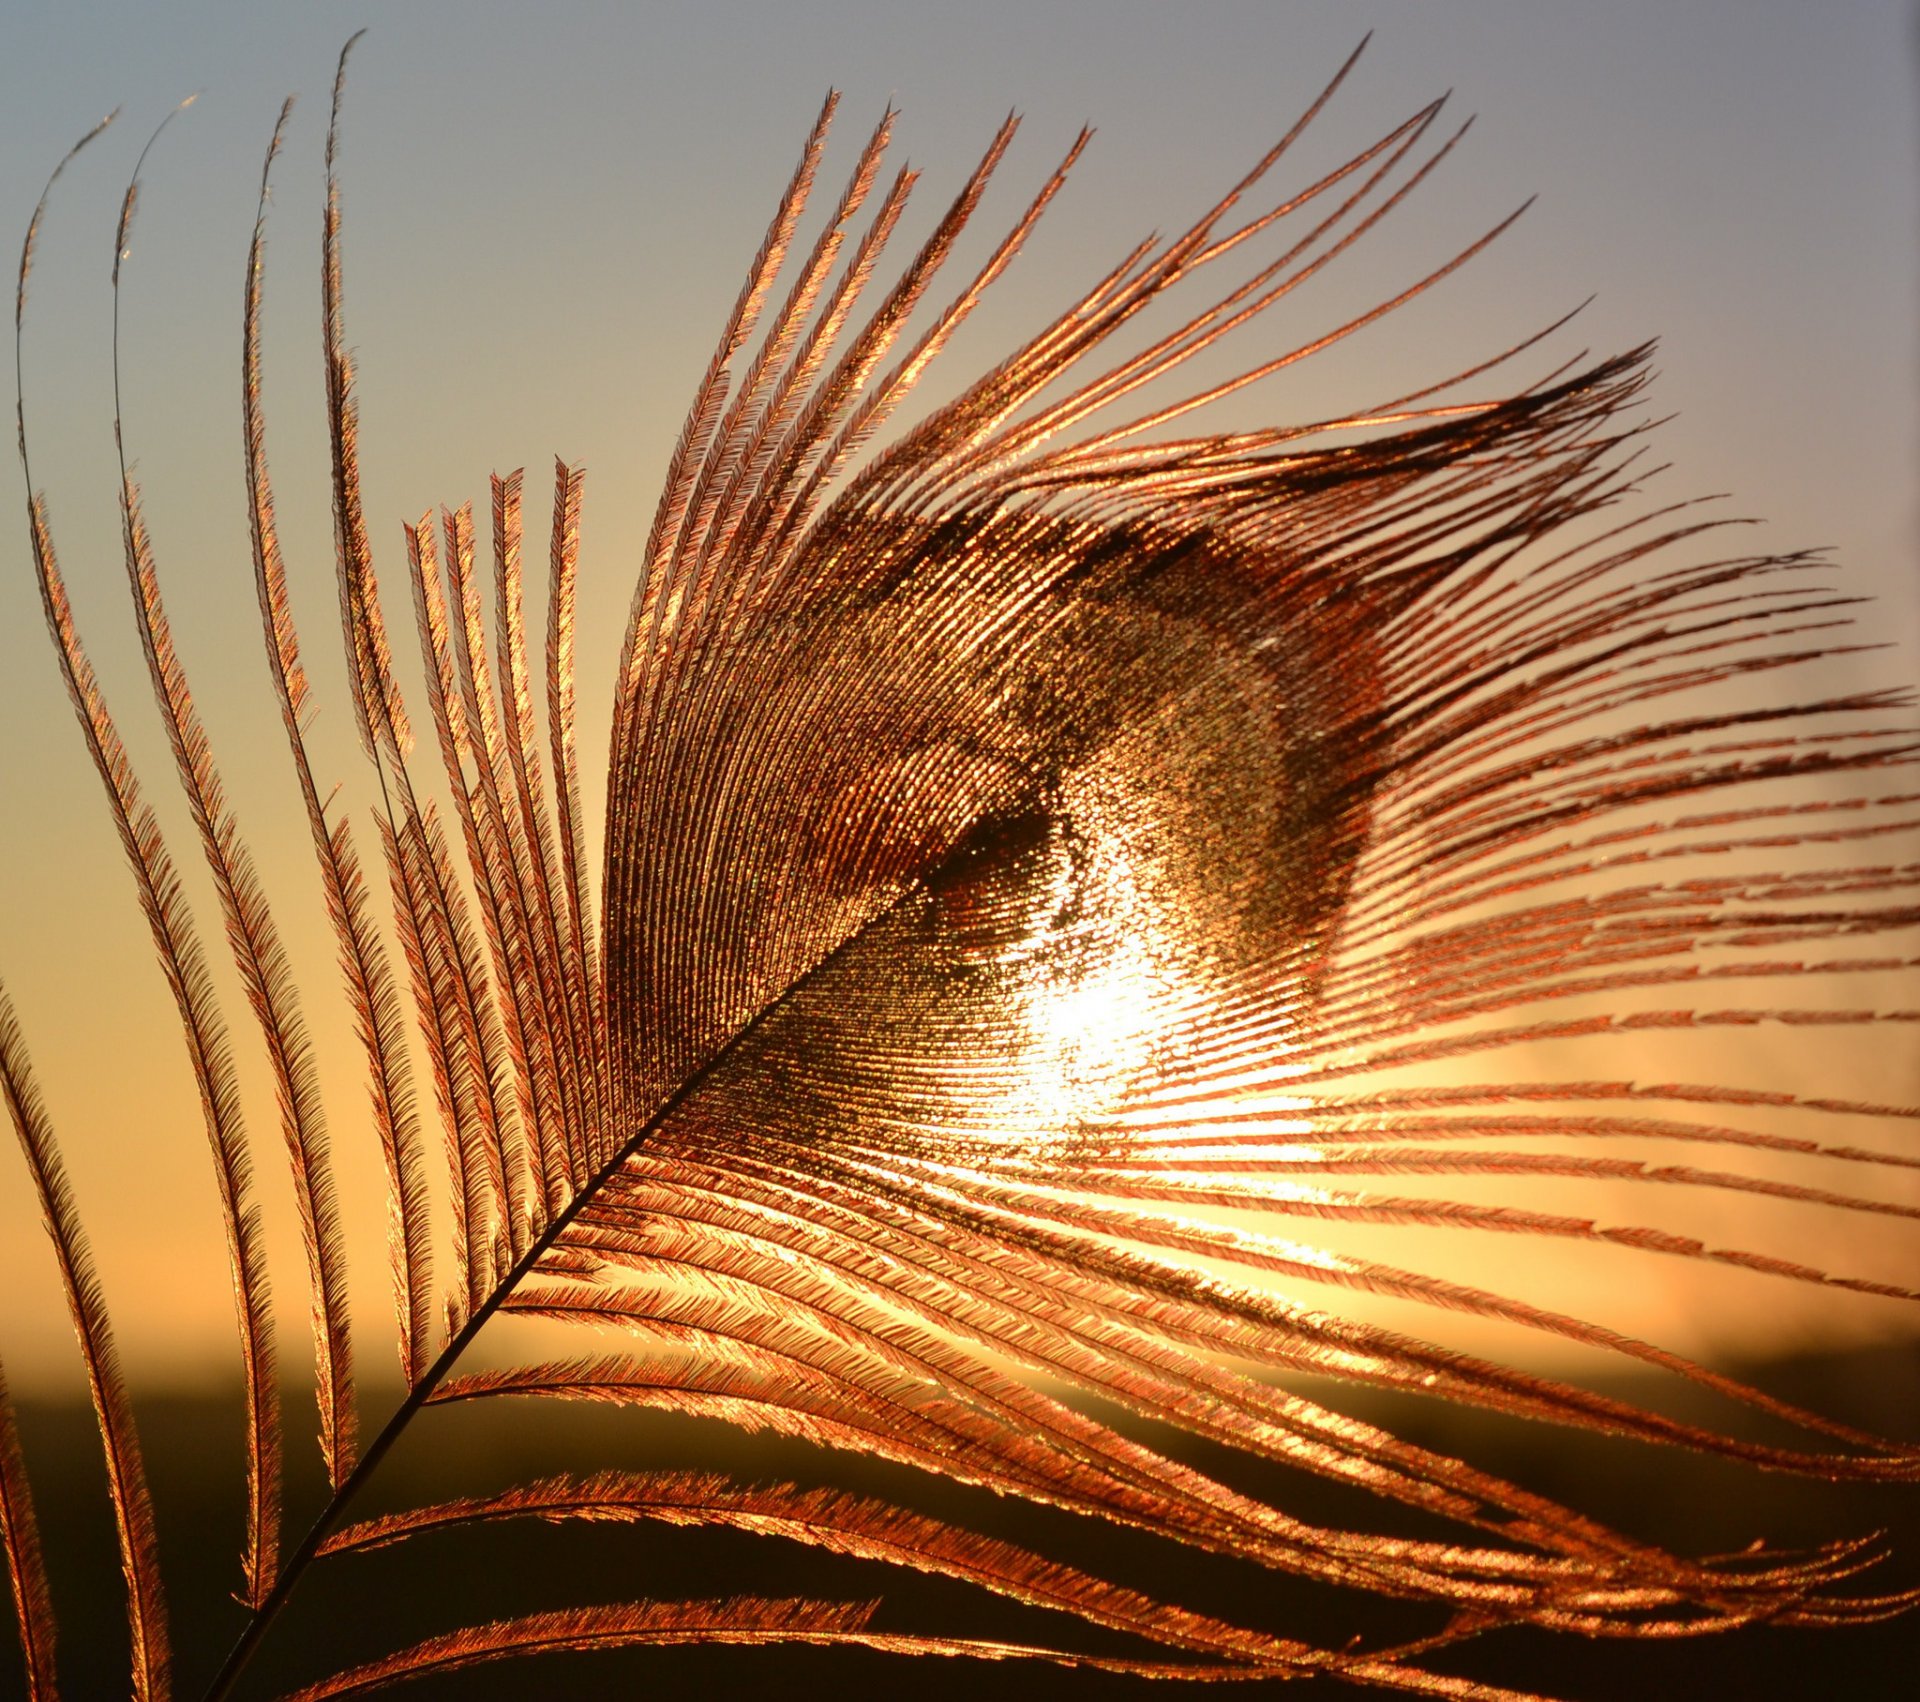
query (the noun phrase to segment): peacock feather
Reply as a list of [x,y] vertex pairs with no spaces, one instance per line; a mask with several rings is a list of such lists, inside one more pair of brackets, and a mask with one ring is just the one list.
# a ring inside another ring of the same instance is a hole
[[[380,798],[369,820],[340,804],[307,748],[310,690],[278,541],[261,396],[268,154],[244,295],[244,472],[263,645],[369,1087],[363,1107],[324,1111],[301,999],[174,647],[140,493],[121,459],[123,552],[140,642],[249,1013],[230,1032],[195,915],[71,615],[45,504],[30,498],[28,533],[53,644],[182,1020],[226,1225],[247,1410],[239,1636],[206,1695],[236,1695],[297,1592],[391,1545],[431,1546],[501,1521],[659,1523],[757,1533],[978,1587],[1022,1608],[1015,1636],[899,1626],[877,1603],[751,1595],[579,1602],[451,1629],[303,1684],[305,1702],[539,1651],[723,1641],[1001,1658],[1189,1681],[1325,1678],[1441,1696],[1506,1697],[1454,1649],[1514,1627],[1629,1639],[1874,1620],[1915,1600],[1868,1577],[1868,1542],[1691,1556],[1342,1408],[1337,1389],[1438,1402],[1835,1481],[1911,1483],[1920,1446],[1864,1433],[1540,1295],[1536,1251],[1560,1242],[1912,1303],[1913,1288],[1610,1212],[1625,1191],[1702,1212],[1740,1195],[1911,1224],[1909,1109],[1785,1097],[1714,1068],[1716,1038],[1762,1024],[1807,1040],[1866,1019],[1844,976],[1910,968],[1916,881],[1887,848],[1912,827],[1910,703],[1897,693],[1812,685],[1848,604],[1819,556],[1741,555],[1700,511],[1645,496],[1647,350],[1559,361],[1531,334],[1438,384],[1288,427],[1205,431],[1212,405],[1374,322],[1448,276],[1505,227],[1294,347],[1262,342],[1262,316],[1388,216],[1454,147],[1435,101],[1330,173],[1274,191],[1350,60],[1289,132],[1188,229],[1138,245],[1063,312],[931,408],[901,406],[1015,256],[1082,153],[1083,134],[968,276],[948,262],[1015,138],[1009,119],[913,255],[890,254],[916,174],[886,169],[895,116],[883,115],[808,235],[837,99],[823,105],[691,403],[639,561],[608,724],[606,831],[596,880],[581,798],[573,671],[585,474],[554,466],[541,659],[533,656],[522,474],[492,480],[490,511],[420,516],[382,586],[360,488],[355,371],[345,337],[336,79],[323,248],[327,438],[351,714]],[[1033,1531],[1103,1530],[1166,1554],[1153,1587],[1098,1564],[1105,1542],[1019,1542],[893,1494],[666,1468],[563,1473],[380,1512],[365,1491],[396,1444],[447,1420],[438,1407],[563,1401],[664,1410],[794,1439],[1036,1508]],[[169,1695],[168,1609],[136,1424],[86,1240],[12,1008],[0,1002],[0,1077],[57,1254],[100,1421],[125,1584],[135,1697]],[[323,1504],[289,1519],[269,1294],[251,1134],[232,1054],[262,1041],[307,1254]],[[385,1160],[397,1404],[359,1414],[329,1125]],[[1409,1631],[1358,1640],[1188,1597],[1183,1556],[1389,1599]],[[0,1387],[0,1512],[30,1697],[55,1695],[55,1622],[22,1448]],[[1663,1407],[1459,1342],[1476,1319],[1661,1374],[1719,1404]],[[1418,1534],[1306,1517],[1271,1487],[1312,1477],[1408,1514]],[[1200,358],[1230,338],[1257,353],[1224,379]],[[393,631],[411,615],[420,669],[404,683]],[[20,330],[40,212],[20,261]],[[139,166],[115,238],[127,252]]]

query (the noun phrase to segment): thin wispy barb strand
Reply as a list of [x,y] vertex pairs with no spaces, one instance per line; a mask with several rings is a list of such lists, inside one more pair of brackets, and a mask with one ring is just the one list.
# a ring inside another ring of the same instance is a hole
[[[587,516],[581,468],[555,463],[544,604],[527,580],[523,474],[404,528],[404,590],[382,585],[361,492],[356,384],[344,326],[341,115],[348,42],[333,89],[322,241],[325,387],[339,606],[355,729],[374,778],[371,830],[317,772],[260,405],[268,190],[288,111],[272,133],[243,288],[244,478],[264,647],[368,1085],[364,1109],[326,1112],[286,948],[225,795],[162,601],[165,566],[121,444],[119,306],[144,149],[115,230],[113,416],[126,573],[140,645],[252,1024],[230,1033],[193,913],[69,608],[16,378],[30,548],[58,664],[128,859],[197,1083],[228,1247],[246,1407],[239,1634],[205,1696],[237,1696],[309,1575],[504,1522],[658,1524],[753,1533],[980,1588],[1026,1611],[1022,1638],[895,1625],[881,1602],[743,1595],[566,1604],[454,1627],[303,1683],[306,1702],[534,1653],[712,1641],[1015,1660],[1166,1679],[1308,1679],[1481,1700],[1518,1694],[1471,1677],[1473,1647],[1509,1627],[1658,1640],[1767,1624],[1838,1628],[1914,1607],[1916,1592],[1873,1582],[1870,1538],[1695,1557],[1319,1401],[1325,1379],[1842,1482],[1911,1484],[1920,1444],[1869,1433],[1529,1294],[1533,1249],[1556,1241],[1912,1303],[1911,1287],[1564,1206],[1578,1188],[1777,1201],[1913,1224],[1914,1108],[1789,1095],[1727,1074],[1716,1036],[1763,1023],[1800,1036],[1870,1020],[1847,977],[1913,970],[1917,871],[1883,849],[1915,830],[1911,703],[1896,691],[1811,686],[1849,616],[1819,556],[1720,555],[1716,522],[1643,493],[1647,350],[1548,365],[1546,328],[1449,378],[1324,421],[1202,434],[1209,405],[1364,328],[1446,279],[1509,224],[1296,346],[1274,347],[1264,316],[1401,206],[1459,141],[1433,102],[1340,167],[1274,201],[1269,184],[1355,61],[1233,189],[1177,236],[1140,243],[1065,312],[903,430],[888,424],[1040,220],[1088,142],[1084,133],[965,282],[947,267],[1016,137],[1009,118],[911,259],[892,254],[917,176],[883,171],[896,118],[883,114],[812,239],[803,238],[838,100],[823,105],[693,399],[643,544],[611,702],[603,863],[591,872],[573,691],[582,543],[621,525]],[[361,1495],[396,1446],[455,1404],[559,1399],[674,1412],[866,1456],[1167,1545],[1402,1604],[1419,1630],[1348,1641],[1299,1622],[1259,1625],[874,1492],[678,1469],[596,1469],[383,1512]],[[99,1418],[122,1566],[136,1698],[171,1694],[161,1543],[107,1311],[14,1008],[0,992],[0,1082],[52,1240]],[[262,1043],[306,1257],[325,1502],[287,1517],[269,1278],[234,1046]],[[332,1137],[377,1145],[385,1181],[398,1404],[361,1422]],[[0,1381],[0,1523],[30,1698],[54,1697],[60,1645],[20,1430]],[[1605,1354],[1722,1399],[1724,1425],[1459,1346],[1462,1315]],[[1444,1537],[1315,1523],[1214,1472],[1219,1451],[1316,1475],[1446,1525]],[[1517,1248],[1499,1283],[1425,1258],[1428,1227]],[[1177,389],[1187,363],[1232,337],[1255,351],[1235,377]],[[505,1357],[498,1315],[545,1321],[553,1359]],[[1554,1046],[1595,1040],[1618,1074],[1543,1075]],[[1646,1081],[1648,1039],[1696,1045],[1701,1074]],[[411,610],[425,699],[410,704],[389,625]],[[18,367],[44,196],[24,240],[15,310]],[[1432,1335],[1368,1321],[1376,1297],[1417,1303]],[[1315,1235],[1373,1225],[1365,1254]]]

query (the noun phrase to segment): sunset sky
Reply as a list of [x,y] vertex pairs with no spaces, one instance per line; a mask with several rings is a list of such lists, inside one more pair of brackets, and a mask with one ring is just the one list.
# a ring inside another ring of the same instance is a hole
[[[888,101],[901,107],[895,153],[923,170],[911,241],[945,205],[1009,108],[1026,118],[958,269],[983,255],[1086,122],[1099,134],[1022,259],[929,381],[942,396],[1072,299],[1148,232],[1178,229],[1281,135],[1369,27],[1375,39],[1287,179],[1304,183],[1443,91],[1474,129],[1412,205],[1233,349],[1243,365],[1391,295],[1537,193],[1539,201],[1489,253],[1392,321],[1235,401],[1222,423],[1291,421],[1375,402],[1466,366],[1595,296],[1553,348],[1613,353],[1657,335],[1664,493],[1731,493],[1727,511],[1768,520],[1752,547],[1828,546],[1882,602],[1867,634],[1914,655],[1919,281],[1915,15],[1894,1],[1709,0],[1542,7],[1536,0],[1059,4],[619,4],[313,0],[300,6],[70,2],[12,9],[0,82],[0,237],[15,245],[61,151],[113,106],[124,116],[63,178],[39,241],[23,348],[28,428],[82,630],[164,819],[184,830],[131,630],[114,511],[108,274],[118,199],[142,142],[175,101],[200,92],[149,157],[123,292],[124,418],[178,638],[241,818],[289,933],[325,1067],[334,1139],[348,1184],[365,1358],[386,1365],[377,1157],[356,1120],[361,1090],[260,651],[247,547],[238,404],[239,304],[261,160],[282,97],[300,97],[275,179],[267,302],[269,453],[316,697],[321,772],[361,782],[338,665],[317,332],[321,151],[335,54],[358,27],[342,140],[349,335],[360,357],[366,508],[380,565],[397,576],[401,524],[442,503],[484,502],[489,471],[528,468],[529,536],[540,536],[553,455],[587,464],[580,693],[583,749],[593,770],[634,563],[685,405],[825,90],[845,93],[824,183],[836,183]],[[128,1359],[149,1381],[230,1374],[231,1325],[205,1148],[166,995],[54,667],[33,587],[18,463],[5,460],[0,570],[0,963],[65,1149]],[[0,1358],[15,1385],[68,1387],[75,1372],[51,1265],[11,1139],[0,1141]],[[242,1045],[275,1244],[290,1254],[285,1180],[252,1052]],[[1862,1096],[1916,1097],[1913,1042],[1902,1030],[1864,1073]],[[294,1254],[278,1291],[289,1345],[304,1307]],[[1862,678],[1900,679],[1900,662],[1864,658]]]

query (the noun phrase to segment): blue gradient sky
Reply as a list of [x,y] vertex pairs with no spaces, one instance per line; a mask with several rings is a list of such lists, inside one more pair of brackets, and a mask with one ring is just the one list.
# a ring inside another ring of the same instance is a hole
[[[1238,347],[1246,364],[1391,294],[1536,192],[1541,200],[1492,252],[1391,323],[1236,402],[1236,420],[1280,421],[1369,402],[1458,368],[1596,295],[1559,350],[1610,352],[1657,335],[1669,493],[1731,492],[1734,512],[1767,515],[1766,547],[1831,545],[1885,601],[1874,636],[1916,645],[1916,35],[1909,7],[1882,0],[1819,8],[1787,0],[1381,3],[620,5],[583,3],[27,4],[11,3],[0,87],[0,237],[14,243],[59,152],[109,107],[126,116],[63,180],[37,259],[24,363],[39,483],[48,491],[83,628],[157,793],[164,776],[127,618],[113,509],[107,277],[117,197],[145,134],[177,98],[203,91],[150,159],[124,302],[127,422],[183,652],[271,885],[299,921],[305,850],[257,652],[238,446],[238,305],[260,159],[282,95],[301,97],[277,180],[268,304],[270,440],[290,566],[323,706],[316,735],[344,773],[355,763],[329,646],[332,591],[317,358],[320,146],[335,52],[360,25],[344,134],[349,328],[361,358],[368,515],[384,562],[397,566],[400,522],[437,503],[484,499],[487,472],[526,464],[536,515],[553,453],[588,463],[582,701],[591,753],[640,539],[684,405],[824,90],[844,89],[838,163],[891,99],[904,109],[895,150],[924,168],[916,230],[944,203],[1009,107],[1027,121],[968,253],[980,254],[1086,121],[1100,134],[1025,257],[945,360],[953,382],[1069,300],[1148,230],[1176,228],[1271,144],[1369,27],[1376,39],[1296,171],[1330,166],[1442,90],[1479,123],[1416,204]],[[227,1325],[205,1161],[160,986],[41,632],[22,523],[0,531],[0,965],[28,1028],[137,1367],[221,1363]],[[0,1158],[0,1349],[16,1382],[59,1357],[60,1316],[17,1162]],[[350,1046],[339,1033],[333,1117],[349,1147],[357,1096]],[[6,457],[0,501],[22,514],[19,468]],[[326,984],[328,952],[315,924],[308,972]],[[164,1248],[178,1287],[141,1278]],[[124,1127],[117,1147],[80,1132]]]

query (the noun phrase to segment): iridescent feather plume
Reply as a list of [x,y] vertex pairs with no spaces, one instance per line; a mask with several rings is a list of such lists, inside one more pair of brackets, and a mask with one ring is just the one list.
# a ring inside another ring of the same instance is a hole
[[[1062,315],[891,437],[889,420],[1014,259],[1088,144],[1083,132],[965,282],[945,271],[1016,139],[1011,117],[891,283],[916,174],[882,175],[896,115],[880,117],[818,232],[802,234],[838,101],[822,106],[695,395],[644,540],[611,703],[603,867],[589,874],[573,693],[585,475],[555,462],[542,669],[529,631],[521,473],[492,480],[487,550],[465,505],[403,529],[432,754],[417,752],[361,497],[354,366],[345,344],[341,55],[326,151],[324,363],[340,625],[393,916],[380,926],[346,817],[315,775],[260,409],[266,177],[243,299],[245,471],[264,641],[340,961],[385,1177],[401,1398],[356,1453],[337,1219],[312,1062],[277,933],[225,805],[160,601],[154,545],[122,462],[126,558],[145,657],[276,1085],[310,1267],[327,1500],[281,1554],[265,1290],[226,1036],[170,864],[69,615],[40,498],[28,524],[57,654],[118,822],[198,1072],[232,1245],[251,1407],[244,1623],[207,1696],[234,1695],[305,1577],[513,1521],[745,1531],[973,1586],[1034,1613],[1022,1640],[895,1630],[867,1604],[755,1595],[563,1605],[448,1629],[305,1684],[304,1702],[537,1653],[695,1642],[838,1645],[1203,1681],[1321,1677],[1442,1697],[1513,1695],[1453,1672],[1457,1645],[1520,1625],[1581,1637],[1676,1638],[1763,1623],[1833,1628],[1907,1610],[1915,1593],[1872,1584],[1870,1540],[1693,1558],[1311,1396],[1326,1379],[1843,1482],[1911,1484],[1920,1447],[1842,1422],[1500,1281],[1429,1261],[1415,1230],[1528,1249],[1560,1243],[1914,1304],[1913,1286],[1611,1214],[1613,1199],[1765,1199],[1912,1226],[1920,1211],[1886,1184],[1920,1156],[1815,1130],[1920,1113],[1733,1082],[1548,1076],[1515,1063],[1555,1045],[1858,1023],[1873,1014],[1813,992],[1845,973],[1913,971],[1920,869],[1886,849],[1915,826],[1908,699],[1801,686],[1811,663],[1848,654],[1849,606],[1816,556],[1711,557],[1714,522],[1644,498],[1646,348],[1510,379],[1557,324],[1455,374],[1325,420],[1182,437],[1207,407],[1363,329],[1458,271],[1511,217],[1401,289],[1220,379],[1183,377],[1376,229],[1455,149],[1436,101],[1289,196],[1266,187],[1353,65],[1187,230],[1135,246]],[[955,1482],[1101,1529],[1406,1605],[1424,1631],[1368,1641],[1248,1624],[878,1493],[669,1470],[569,1472],[386,1512],[362,1495],[397,1443],[463,1405],[583,1400],[725,1423]],[[0,1006],[5,1086],[53,1232],[112,1467],[140,1695],[166,1693],[153,1525],[104,1313],[10,1011]],[[1462,1316],[1662,1374],[1720,1401],[1721,1420],[1673,1412],[1461,1345]],[[0,1387],[0,1520],[34,1697],[52,1695],[52,1625],[22,1451]],[[1420,1516],[1417,1537],[1301,1517],[1210,1461],[1311,1473]],[[431,1180],[413,1076],[422,1066],[446,1173]],[[545,1333],[519,1358],[501,1314]],[[1372,1321],[1380,1297],[1433,1328]],[[1822,1186],[1769,1162],[1822,1161]]]

